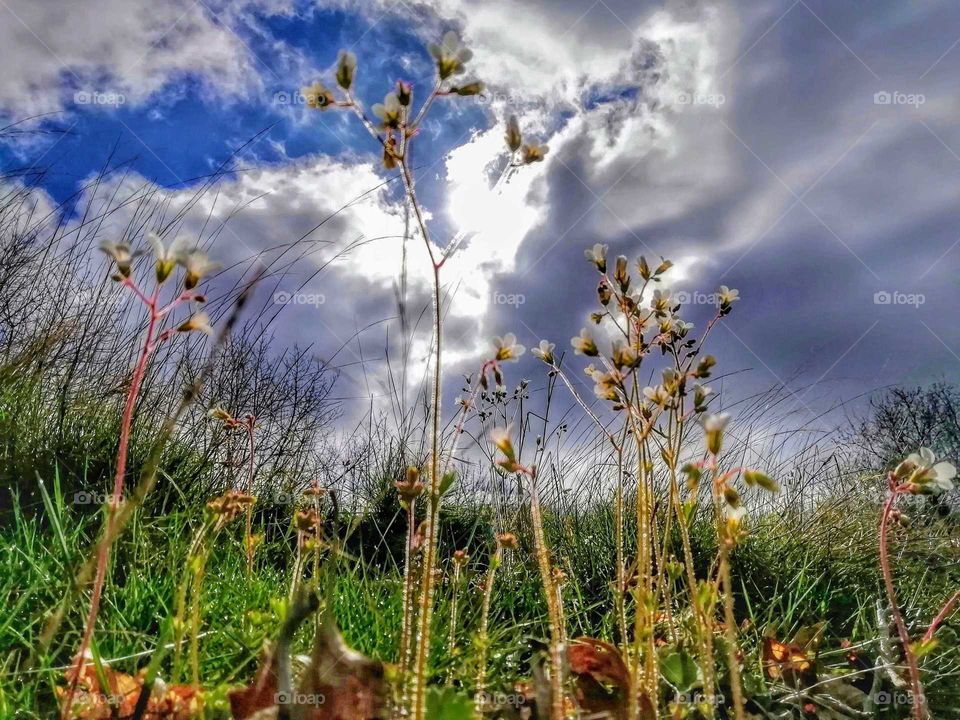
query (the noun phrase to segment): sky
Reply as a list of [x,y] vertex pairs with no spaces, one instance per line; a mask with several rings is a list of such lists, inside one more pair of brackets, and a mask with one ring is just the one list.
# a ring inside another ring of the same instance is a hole
[[[45,169],[37,188],[53,205],[75,196],[107,164],[107,185],[122,194],[151,181],[174,208],[186,204],[204,177],[227,163],[230,169],[175,230],[211,242],[209,219],[228,222],[209,250],[226,265],[258,256],[269,258],[303,235],[309,251],[267,295],[277,309],[276,344],[307,344],[340,372],[337,388],[348,418],[389,396],[388,363],[403,353],[396,299],[403,249],[404,212],[400,194],[370,137],[349,113],[311,111],[299,88],[331,74],[340,48],[358,56],[357,93],[369,107],[399,78],[411,81],[420,98],[431,87],[433,64],[424,46],[454,29],[473,52],[468,75],[486,82],[485,97],[440,100],[416,140],[417,185],[438,247],[461,239],[445,268],[447,401],[490,351],[491,338],[511,331],[529,348],[545,337],[565,349],[593,309],[596,278],[582,251],[597,242],[609,245],[611,254],[674,261],[668,284],[699,331],[713,313],[710,298],[720,284],[739,289],[742,300],[711,339],[731,400],[778,384],[800,416],[819,417],[824,408],[888,385],[954,380],[960,367],[960,276],[960,124],[960,4],[946,1],[729,0],[482,0],[248,0],[0,0],[0,127],[33,117],[17,127],[32,132],[0,134],[0,167],[30,182],[29,169]],[[422,377],[428,349],[430,269],[421,243],[409,243],[410,378]],[[504,168],[504,119],[516,113],[525,134],[549,144],[547,159],[497,180]],[[543,388],[543,372],[528,352],[507,376]],[[106,239],[125,225],[121,212],[102,227]]]

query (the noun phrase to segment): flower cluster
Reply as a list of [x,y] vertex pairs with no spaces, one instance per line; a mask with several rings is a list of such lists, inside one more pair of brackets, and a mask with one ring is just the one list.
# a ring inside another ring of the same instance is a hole
[[392,89],[386,93],[382,102],[372,105],[370,110],[376,122],[367,117],[353,93],[357,69],[357,58],[352,52],[340,50],[335,71],[336,84],[342,96],[338,98],[336,89],[317,81],[300,89],[309,108],[322,111],[337,108],[351,109],[360,117],[368,131],[377,138],[383,148],[383,160],[385,169],[396,169],[403,160],[406,142],[416,134],[421,120],[434,99],[441,96],[469,96],[482,95],[486,86],[478,80],[456,80],[466,72],[466,66],[473,53],[464,47],[457,33],[450,31],[445,34],[440,43],[430,45],[429,50],[435,61],[437,79],[435,87],[417,115],[412,115],[413,85],[405,80],[398,80]]
[[531,140],[525,143],[516,116],[510,116],[507,121],[507,127],[505,135],[505,140],[513,165],[527,165],[538,162],[542,162],[549,150],[549,146],[536,140]]

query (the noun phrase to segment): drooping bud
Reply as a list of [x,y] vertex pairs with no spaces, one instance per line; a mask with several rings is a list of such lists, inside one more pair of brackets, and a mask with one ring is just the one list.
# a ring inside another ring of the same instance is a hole
[[522,134],[516,116],[511,115],[508,119],[505,138],[508,149],[513,153],[520,149],[522,142]]

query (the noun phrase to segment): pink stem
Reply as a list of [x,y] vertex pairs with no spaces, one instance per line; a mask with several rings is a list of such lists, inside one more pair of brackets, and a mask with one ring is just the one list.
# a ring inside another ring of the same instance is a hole
[[[145,340],[131,379],[123,412],[114,486],[109,505],[107,523],[104,538],[112,536],[114,519],[121,503],[133,415],[148,362],[159,317],[156,308],[158,288],[151,298],[147,298],[131,280],[127,279],[124,283],[148,308],[150,313]],[[97,551],[97,565],[90,605],[84,632],[76,660],[75,675],[71,683],[63,709],[61,717],[65,719],[69,718],[85,655],[90,646],[98,614],[110,552],[110,542],[100,541]]]
[[960,599],[960,591],[957,591],[946,603],[934,619],[923,637],[923,642],[929,642],[933,637],[940,624],[951,614]]
[[924,720],[927,716],[917,659],[912,647],[909,634],[897,601],[888,552],[888,523],[900,490],[892,478],[890,484],[890,493],[883,507],[880,525],[880,561],[887,597],[908,665],[913,701],[913,715],[916,720]]

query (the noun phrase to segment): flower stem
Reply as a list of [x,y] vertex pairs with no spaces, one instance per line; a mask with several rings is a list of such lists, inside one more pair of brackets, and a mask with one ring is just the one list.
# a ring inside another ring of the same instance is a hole
[[888,546],[888,534],[889,520],[900,491],[892,477],[889,479],[890,491],[882,511],[879,533],[879,549],[881,569],[886,592],[892,615],[904,652],[908,667],[911,689],[913,696],[913,715],[916,720],[923,720],[928,717],[920,678],[918,662],[911,643],[910,636],[897,601],[890,562]]

